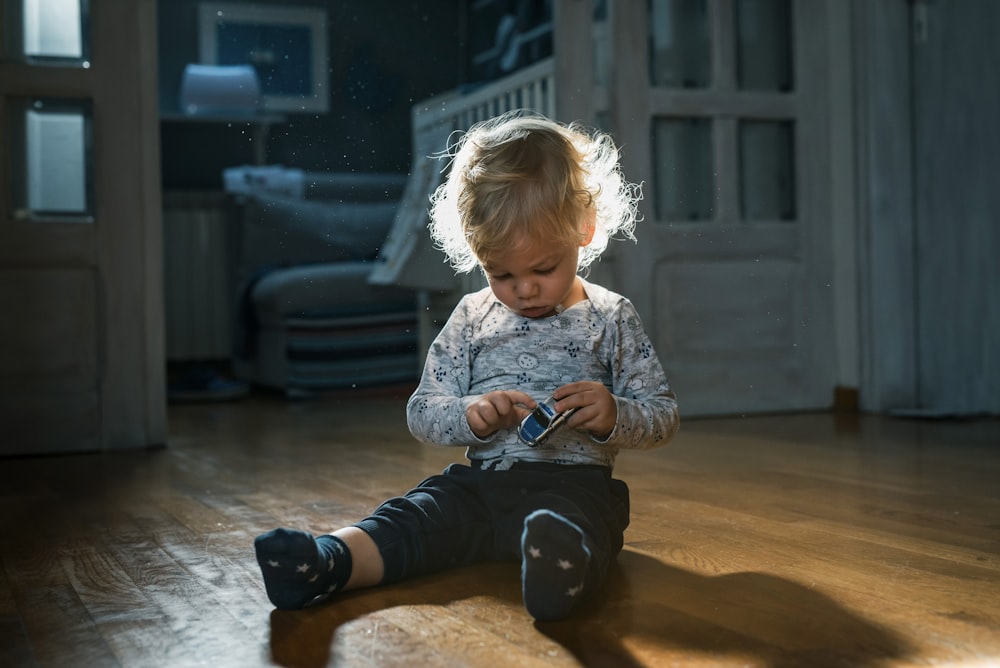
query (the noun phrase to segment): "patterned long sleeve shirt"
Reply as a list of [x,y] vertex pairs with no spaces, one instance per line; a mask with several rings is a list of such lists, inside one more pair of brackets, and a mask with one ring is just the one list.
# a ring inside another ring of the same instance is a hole
[[[600,286],[584,281],[587,298],[557,315],[539,319],[523,318],[505,307],[488,288],[464,296],[430,347],[421,380],[407,404],[407,421],[412,434],[423,443],[467,447],[467,457],[501,471],[520,460],[613,467],[619,449],[648,449],[668,443],[679,426],[678,407],[660,362],[630,300]],[[603,441],[588,433],[562,427],[540,447],[532,447],[519,440],[516,428],[498,431],[483,440],[474,435],[466,420],[466,408],[480,395],[497,390],[521,390],[540,403],[565,383],[591,379],[605,384],[617,403],[617,422],[611,434]]]

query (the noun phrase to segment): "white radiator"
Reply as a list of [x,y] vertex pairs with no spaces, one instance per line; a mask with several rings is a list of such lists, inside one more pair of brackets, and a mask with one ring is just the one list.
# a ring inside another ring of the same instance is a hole
[[232,349],[232,321],[235,297],[229,266],[228,232],[224,194],[220,192],[184,191],[164,192],[163,217],[164,283],[167,360],[174,361],[229,359]]

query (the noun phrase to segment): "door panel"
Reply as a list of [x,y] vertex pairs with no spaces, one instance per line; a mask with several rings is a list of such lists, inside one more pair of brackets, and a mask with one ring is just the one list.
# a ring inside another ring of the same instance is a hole
[[787,406],[790,400],[783,395],[795,382],[803,361],[796,351],[805,336],[794,325],[802,308],[802,298],[797,289],[799,268],[796,262],[776,260],[762,263],[753,260],[707,261],[664,260],[656,267],[653,283],[659,298],[653,303],[653,333],[659,351],[668,358],[671,376],[688,382],[688,394],[693,393],[699,413],[728,414],[738,405],[741,411],[768,410],[775,406]]
[[[760,2],[655,0],[614,4],[615,65],[611,107],[626,174],[653,174],[652,181],[644,184],[643,220],[635,247],[619,246],[619,282],[646,322],[687,415],[723,414],[827,408],[833,400],[832,304],[825,88],[820,73],[825,55],[825,2]],[[636,34],[647,34],[649,47],[637,46]]]
[[96,276],[92,269],[66,269],[0,270],[0,311],[5,314],[9,326],[0,330],[0,374],[9,387],[22,386],[36,379],[64,386],[68,391],[93,392],[99,366],[97,360],[97,316],[98,310]]
[[52,269],[48,270],[0,270],[0,312],[4,313],[7,325],[0,330],[0,386],[4,391],[5,437],[1,452],[64,451],[70,442],[82,449],[95,449],[99,442],[98,360],[97,303],[96,276],[91,269]]
[[[731,351],[734,340],[741,341],[740,350],[758,353],[787,349],[794,344],[794,331],[789,318],[777,316],[794,312],[794,276],[796,268],[792,262],[760,264],[746,261],[688,262],[663,261],[656,267],[654,284],[663,296],[656,314],[666,317],[655,321],[656,336],[682,355],[704,353],[716,354]],[[748,293],[737,288],[750,282],[755,283],[755,289]],[[700,298],[705,293],[715,296],[709,301]]]

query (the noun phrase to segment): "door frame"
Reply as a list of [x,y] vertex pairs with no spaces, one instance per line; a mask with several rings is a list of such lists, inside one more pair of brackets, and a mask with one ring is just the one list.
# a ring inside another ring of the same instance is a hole
[[917,402],[918,374],[916,290],[917,276],[912,180],[911,40],[910,3],[893,0],[866,0],[853,3],[854,18],[856,118],[859,284],[860,409],[870,413],[914,408]]

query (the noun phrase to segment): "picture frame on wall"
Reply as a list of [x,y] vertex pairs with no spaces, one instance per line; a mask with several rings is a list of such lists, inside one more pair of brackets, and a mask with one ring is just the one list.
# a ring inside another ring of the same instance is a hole
[[252,65],[257,72],[261,87],[261,108],[265,111],[291,113],[326,113],[329,109],[326,10],[319,7],[300,7],[228,2],[207,2],[199,5],[199,56],[201,63],[211,65]]

